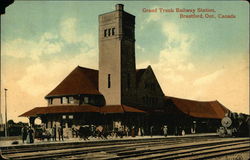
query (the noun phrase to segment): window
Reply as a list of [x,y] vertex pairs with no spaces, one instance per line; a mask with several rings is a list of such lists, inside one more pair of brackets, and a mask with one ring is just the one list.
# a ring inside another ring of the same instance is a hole
[[48,101],[49,104],[53,104],[53,98],[49,98]]
[[112,28],[112,35],[115,35],[115,28]]
[[108,74],[108,88],[111,88],[111,76],[112,75]]
[[73,119],[73,115],[69,115],[68,117],[69,119]]
[[74,104],[74,98],[73,97],[69,97],[68,100],[69,100],[69,104]]
[[85,104],[89,103],[89,97],[84,97],[84,102]]
[[68,98],[66,97],[62,97],[62,104],[67,104],[68,102]]
[[115,28],[108,28],[110,29],[105,29],[104,32],[104,37],[108,37],[112,35],[115,35]]
[[112,35],[111,34],[111,29],[108,29],[108,36]]
[[107,35],[107,29],[105,29],[104,32],[104,37],[108,36]]
[[62,119],[66,119],[66,115],[62,115]]

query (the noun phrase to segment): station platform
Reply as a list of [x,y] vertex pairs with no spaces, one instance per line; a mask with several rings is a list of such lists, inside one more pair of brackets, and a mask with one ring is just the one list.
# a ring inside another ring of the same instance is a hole
[[[138,136],[134,137],[128,136],[124,136],[123,138],[117,137],[109,137],[106,139],[91,137],[90,136],[88,140],[84,140],[80,138],[64,138],[64,141],[59,141],[57,138],[57,141],[50,141],[44,140],[44,141],[36,139],[35,139],[34,143],[28,144],[22,142],[21,137],[19,137],[8,139],[0,139],[0,149],[7,148],[22,148],[22,146],[25,147],[40,146],[44,146],[70,144],[70,143],[74,144],[76,143],[93,142],[120,141],[138,140],[149,139],[157,139],[166,138],[191,137],[204,137],[209,136],[207,137],[215,136],[215,137],[219,135],[216,133],[202,133],[200,134],[187,134],[182,136],[168,135],[167,137],[161,136],[163,135],[147,136]],[[17,144],[13,144],[14,141],[18,143]]]

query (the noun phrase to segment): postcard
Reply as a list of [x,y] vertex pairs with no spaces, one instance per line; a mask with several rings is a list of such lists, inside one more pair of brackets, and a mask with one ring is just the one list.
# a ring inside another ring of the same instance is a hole
[[[44,128],[62,127],[67,138],[75,137],[73,129],[84,125],[101,125],[110,132],[116,128],[128,129],[127,136],[156,135],[163,135],[164,126],[168,126],[168,135],[203,133],[214,133],[225,123],[235,123],[230,121],[239,117],[249,121],[249,3],[244,1],[103,1],[16,1],[5,9],[5,13],[1,15],[1,98],[0,121],[3,130],[6,119],[13,124],[26,123],[32,126],[42,124]],[[9,130],[9,135],[18,136],[22,133],[20,129],[18,132]],[[221,120],[226,116],[230,118],[221,124]]]

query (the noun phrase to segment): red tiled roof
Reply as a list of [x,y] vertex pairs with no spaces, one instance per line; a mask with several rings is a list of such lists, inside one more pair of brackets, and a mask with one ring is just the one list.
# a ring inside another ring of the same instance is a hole
[[46,98],[56,96],[70,95],[83,94],[94,94],[98,95],[102,94],[98,91],[98,70],[91,69],[78,66],[54,89],[46,96]]
[[222,119],[229,110],[220,103],[217,101],[197,101],[184,99],[172,97],[166,97],[166,100],[171,100],[178,110],[190,116],[198,118],[209,118],[218,119]]
[[65,113],[69,113],[84,112],[99,112],[99,107],[87,105],[77,106],[79,105],[59,105],[61,106],[56,106],[42,107],[38,107],[34,108],[31,110],[26,112],[19,116],[20,117],[27,117],[40,115],[45,114]]
[[145,111],[140,110],[133,107],[131,107],[124,105],[106,105],[108,106],[104,106],[100,108],[100,112],[105,113],[123,113],[128,112],[141,113],[145,113]]
[[[98,89],[98,70],[77,66],[62,82],[49,93],[44,97],[46,98],[58,96],[69,95],[86,94],[90,94],[101,95],[101,94]],[[142,76],[146,69],[137,69],[136,72],[136,84],[138,85]]]
[[27,117],[40,115],[44,114],[48,114],[67,113],[75,113],[88,112],[107,113],[121,113],[130,112],[141,113],[145,113],[144,111],[131,107],[124,105],[111,105],[107,106],[99,107],[88,105],[80,105],[82,106],[74,105],[61,105],[57,106],[41,107],[38,107],[34,108],[29,111],[26,112],[19,116],[20,117]]

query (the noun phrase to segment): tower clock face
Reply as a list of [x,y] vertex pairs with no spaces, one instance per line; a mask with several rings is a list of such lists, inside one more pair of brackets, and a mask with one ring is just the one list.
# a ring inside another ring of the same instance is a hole
[[230,127],[232,123],[232,120],[228,117],[224,117],[221,121],[222,126],[226,127]]

